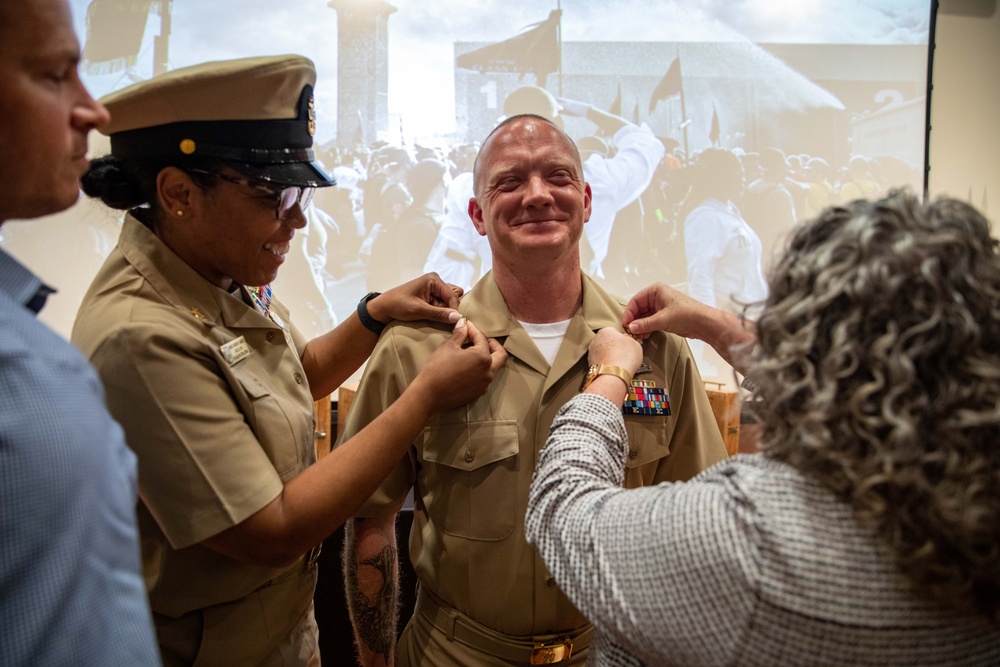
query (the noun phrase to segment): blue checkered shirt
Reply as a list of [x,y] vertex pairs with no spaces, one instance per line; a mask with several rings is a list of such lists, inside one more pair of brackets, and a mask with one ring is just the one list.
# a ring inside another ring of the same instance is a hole
[[124,442],[122,431],[104,407],[103,390],[96,375],[76,349],[34,318],[50,289],[0,248],[0,666],[89,665],[141,667],[160,664],[142,578],[136,524],[136,459]]

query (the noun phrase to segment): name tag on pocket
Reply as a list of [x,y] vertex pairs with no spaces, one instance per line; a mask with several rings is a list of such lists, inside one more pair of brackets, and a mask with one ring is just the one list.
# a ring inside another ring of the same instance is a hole
[[233,365],[250,356],[251,350],[246,342],[244,337],[241,336],[222,345],[220,349],[229,364]]

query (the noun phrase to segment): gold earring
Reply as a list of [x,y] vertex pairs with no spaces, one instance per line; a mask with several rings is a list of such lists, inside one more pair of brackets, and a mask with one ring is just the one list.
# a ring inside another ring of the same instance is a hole
[[178,210],[177,212],[177,216],[179,217],[183,217],[184,213],[183,210]]

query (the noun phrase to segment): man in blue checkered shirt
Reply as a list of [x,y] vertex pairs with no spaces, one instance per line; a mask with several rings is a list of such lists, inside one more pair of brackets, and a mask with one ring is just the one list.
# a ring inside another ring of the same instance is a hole
[[[119,428],[106,411],[101,383],[79,352],[35,318],[51,289],[0,248],[0,665],[117,665],[133,667],[159,664],[141,573],[136,524],[136,465]],[[0,0],[0,205],[0,222],[37,217],[67,209],[78,199],[79,177],[85,169],[88,131],[109,120],[107,111],[90,97],[76,72],[80,51],[66,0]]]

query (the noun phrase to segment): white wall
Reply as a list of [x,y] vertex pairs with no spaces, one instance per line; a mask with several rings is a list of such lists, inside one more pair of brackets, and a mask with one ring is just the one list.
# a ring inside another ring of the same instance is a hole
[[1000,17],[996,0],[940,0],[937,20],[930,119],[929,192],[932,196],[947,195],[968,201],[984,212],[998,230],[1000,225]]

